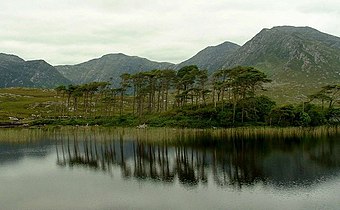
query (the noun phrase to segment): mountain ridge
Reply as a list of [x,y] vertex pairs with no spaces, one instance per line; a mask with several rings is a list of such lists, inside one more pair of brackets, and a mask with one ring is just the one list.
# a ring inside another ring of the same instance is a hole
[[227,41],[215,46],[209,46],[200,51],[192,57],[180,63],[175,65],[175,69],[179,69],[187,65],[196,65],[201,69],[206,69],[210,72],[217,70],[223,66],[224,60],[225,60],[236,50],[241,47],[240,45]]
[[54,67],[43,60],[31,60],[27,61],[15,55],[0,53],[0,87],[36,87],[51,88],[55,87],[59,85],[67,85],[72,83],[60,74]]
[[263,29],[234,53],[224,65],[223,67],[228,68],[238,65],[249,65],[257,67],[261,69],[275,80],[276,78],[281,79],[286,82],[294,80],[292,77],[284,78],[285,74],[288,72],[292,73],[294,77],[298,78],[302,74],[315,77],[319,82],[325,82],[339,79],[339,75],[336,69],[340,66],[340,38],[319,31],[309,27],[300,27],[283,26],[270,29]]
[[156,69],[171,68],[174,64],[166,62],[158,62],[152,61],[148,59],[136,56],[129,56],[125,54],[121,53],[110,53],[102,56],[79,64],[73,65],[66,65],[56,66],[56,69],[63,75],[68,78],[73,82],[79,84],[97,81],[106,81],[111,80],[115,83],[119,83],[119,76],[124,73],[128,73],[132,74],[141,71],[146,71]]
[[[13,66],[12,70],[16,75],[20,75],[20,69],[29,74],[29,86],[39,87],[40,86],[46,87],[48,84],[40,81],[47,76],[40,74],[33,76],[31,75],[35,68],[41,71],[45,68],[49,72],[54,72],[53,68],[58,71],[59,75],[52,73],[48,76],[58,77],[62,76],[73,83],[79,84],[96,81],[108,81],[118,85],[120,80],[119,76],[124,73],[128,73],[133,74],[142,71],[148,71],[154,69],[173,69],[177,70],[186,65],[196,65],[201,69],[207,69],[210,74],[218,69],[225,68],[231,68],[239,65],[244,66],[252,66],[266,73],[273,80],[272,87],[286,86],[288,91],[296,91],[301,95],[307,86],[314,87],[310,89],[316,89],[323,85],[331,83],[339,83],[340,79],[340,38],[336,36],[321,32],[313,28],[306,26],[302,27],[286,26],[277,26],[270,28],[264,28],[242,46],[227,41],[215,46],[209,46],[203,49],[190,58],[182,62],[175,64],[168,62],[156,62],[143,57],[131,56],[121,53],[111,53],[74,65],[58,65],[53,67],[43,60],[26,61],[15,55],[0,53],[0,75],[2,78],[7,77],[13,80],[17,79],[3,71]],[[14,81],[12,85],[16,84],[25,85],[25,79],[21,78],[21,81]],[[4,82],[0,80],[0,85]],[[69,84],[64,80],[64,84]],[[8,86],[8,80],[5,86]]]
[[233,53],[225,63],[223,68],[231,68],[238,65],[245,66],[252,66],[266,73],[273,81],[268,87],[269,95],[274,98],[283,102],[291,100],[296,101],[306,100],[307,96],[313,93],[323,86],[330,84],[336,84],[340,83],[340,38],[335,36],[324,33],[310,27],[277,26],[270,29],[263,29],[240,48]]

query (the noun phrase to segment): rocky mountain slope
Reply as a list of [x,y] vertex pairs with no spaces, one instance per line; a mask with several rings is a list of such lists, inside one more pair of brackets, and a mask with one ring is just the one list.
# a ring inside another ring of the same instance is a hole
[[0,53],[0,87],[36,87],[53,88],[59,85],[66,85],[72,83],[64,77],[52,66],[46,62],[42,60],[25,61],[17,56]]
[[224,67],[232,67],[238,65],[254,66],[266,72],[271,78],[277,82],[301,82],[301,80],[311,83],[326,83],[339,81],[340,75],[340,38],[320,32],[312,28],[306,27],[297,27],[283,26],[281,27],[275,27],[271,29],[264,29],[253,38],[232,54],[225,62]]
[[128,56],[120,53],[118,54],[111,54],[105,55],[100,58],[95,59],[76,65],[72,65],[56,66],[59,72],[69,79],[73,82],[78,84],[91,82],[96,81],[110,81],[114,83],[118,83],[120,79],[120,75],[124,73],[128,73],[133,74],[142,71],[146,71],[154,69],[161,69],[172,68],[174,64],[162,62],[162,63],[151,61],[145,58],[141,58],[136,56]]
[[310,94],[327,84],[335,84],[340,83],[340,38],[319,31],[309,27],[300,27],[283,26],[270,29],[264,29],[240,48],[238,49],[225,61],[224,68],[230,68],[238,65],[247,66],[253,66],[265,72],[274,81],[269,87],[271,96],[279,98],[283,101],[290,99],[297,100],[304,100],[308,94]]
[[234,43],[230,42],[225,42],[221,44],[216,46],[210,46],[202,50],[196,54],[196,55],[189,59],[175,66],[176,69],[180,69],[182,67],[189,65],[196,65],[201,69],[206,69],[210,72],[216,71],[217,70],[221,68],[229,58],[236,50],[240,48],[240,46]]

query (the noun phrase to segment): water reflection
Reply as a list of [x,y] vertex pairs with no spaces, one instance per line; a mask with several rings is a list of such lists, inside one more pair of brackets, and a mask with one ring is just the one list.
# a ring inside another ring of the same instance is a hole
[[40,142],[32,143],[19,144],[7,143],[9,142],[4,143],[4,142],[0,143],[0,166],[5,164],[9,165],[19,161],[25,158],[25,157],[36,158],[44,158],[51,152],[47,149],[53,143],[49,141],[44,141]]
[[262,139],[236,139],[225,141],[221,140],[214,144],[207,145],[205,138],[201,139],[197,138],[192,141],[175,143],[166,141],[150,142],[138,140],[134,141],[127,141],[122,136],[110,140],[100,141],[89,138],[79,140],[75,137],[61,138],[57,141],[56,147],[57,163],[60,167],[68,167],[72,168],[81,167],[103,172],[112,175],[115,170],[120,170],[121,176],[125,179],[133,179],[144,181],[162,182],[172,184],[178,182],[187,187],[193,187],[210,183],[223,188],[231,187],[240,189],[246,186],[252,186],[258,183],[268,184],[278,187],[310,186],[314,183],[320,182],[339,175],[340,167],[340,145],[336,137],[331,137],[316,139],[311,138],[274,140]]
[[0,197],[1,209],[213,209],[282,209],[282,205],[287,209],[338,209],[339,204],[340,174],[340,154],[339,129],[320,128],[315,130],[287,129],[238,129],[221,130],[159,129],[127,129],[84,127],[74,127],[55,129],[18,129],[0,130]]

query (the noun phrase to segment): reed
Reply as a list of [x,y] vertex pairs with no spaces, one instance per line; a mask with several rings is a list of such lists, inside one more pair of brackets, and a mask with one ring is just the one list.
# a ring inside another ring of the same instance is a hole
[[15,128],[9,128],[11,129],[5,128],[7,129],[0,129],[0,142],[22,143],[29,142],[34,142],[44,140],[50,138],[48,137],[52,135],[52,133],[47,130],[43,129],[35,129]]
[[175,141],[180,142],[200,140],[208,142],[211,141],[223,141],[243,139],[265,139],[269,140],[292,139],[318,138],[332,136],[336,136],[340,135],[340,127],[325,126],[309,128],[297,127],[284,128],[268,127],[249,127],[218,129],[184,129],[162,128],[149,128],[145,129],[127,128],[111,128],[91,126],[80,126],[78,127],[69,127],[41,128],[29,129],[25,128],[5,129],[0,129],[0,141],[5,142],[27,142],[51,139],[65,139],[69,138],[81,141],[88,139],[99,141],[116,140],[136,140],[152,142],[159,142],[164,141],[171,142]]

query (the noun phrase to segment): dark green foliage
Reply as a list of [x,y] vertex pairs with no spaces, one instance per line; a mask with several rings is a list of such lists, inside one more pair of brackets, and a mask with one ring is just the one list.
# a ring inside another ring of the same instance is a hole
[[242,120],[242,111],[243,113],[243,122],[265,122],[266,119],[272,109],[275,105],[275,102],[273,101],[269,98],[265,96],[261,96],[259,97],[254,97],[243,99],[239,101],[238,106],[237,113],[238,119],[237,121],[241,122]]
[[199,108],[198,106],[188,105],[182,108],[172,111],[150,119],[148,122],[151,126],[162,127],[162,126],[175,127],[201,128],[208,128],[218,126],[218,119],[216,110],[212,106],[208,106],[203,108]]
[[295,115],[295,120],[294,125],[297,126],[309,126],[311,123],[311,118],[308,113],[304,112],[297,112]]
[[121,115],[123,116],[110,117],[106,117],[84,118],[78,118],[56,119],[46,119],[36,120],[31,123],[31,125],[60,125],[67,126],[65,125],[78,126],[96,126],[94,125],[109,126],[126,127],[137,126],[139,123],[139,119],[133,116],[129,115]]
[[271,112],[269,119],[269,124],[277,126],[318,126],[328,124],[340,124],[340,113],[339,109],[325,109],[320,106],[311,103],[307,103],[303,105],[292,106],[294,105],[287,105],[280,107],[274,108]]
[[305,111],[308,115],[310,117],[310,121],[309,125],[312,126],[317,126],[324,125],[326,122],[325,111],[322,109],[323,108],[314,104],[309,103],[305,105]]
[[[217,115],[218,124],[219,126],[217,127],[229,127],[233,126],[233,112],[231,108],[231,105],[229,109],[224,109],[223,111],[219,111]],[[228,106],[227,104],[226,106]]]
[[340,124],[340,108],[333,108],[327,111],[329,112],[326,113],[326,117],[328,121],[329,124],[333,124],[338,125]]
[[278,107],[273,109],[270,114],[269,118],[269,123],[270,125],[287,126],[292,126],[294,125],[295,117],[295,109],[293,105],[286,105],[284,106]]
[[[263,96],[258,97],[246,99],[244,101],[245,107],[237,109],[237,119],[235,123],[233,123],[233,108],[232,104],[228,103],[224,104],[223,107],[219,106],[215,108],[213,104],[208,104],[204,106],[187,105],[165,113],[161,115],[150,118],[147,122],[149,125],[159,127],[165,126],[174,127],[203,128],[220,127],[229,127],[237,125],[239,126],[244,125],[261,125],[265,124],[265,121],[275,103],[268,98]],[[241,118],[242,110],[246,113],[243,123]]]

